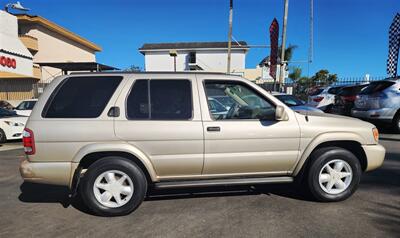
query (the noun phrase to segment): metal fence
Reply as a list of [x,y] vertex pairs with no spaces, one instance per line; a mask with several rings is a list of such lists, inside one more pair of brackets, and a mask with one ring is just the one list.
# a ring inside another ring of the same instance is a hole
[[307,97],[308,92],[313,88],[317,87],[340,86],[354,85],[367,83],[375,81],[382,80],[388,77],[384,76],[378,77],[348,77],[340,78],[336,81],[332,83],[321,82],[305,83],[297,83],[287,79],[284,84],[276,86],[276,90],[274,90],[274,86],[273,82],[270,82],[259,85],[263,88],[268,91],[279,91],[284,93],[291,94],[295,95],[303,99]]

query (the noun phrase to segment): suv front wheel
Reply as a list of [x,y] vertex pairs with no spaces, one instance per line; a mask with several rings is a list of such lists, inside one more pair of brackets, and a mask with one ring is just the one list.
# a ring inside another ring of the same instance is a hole
[[81,181],[79,188],[80,194],[84,202],[95,214],[105,216],[116,216],[129,214],[137,208],[144,199],[147,189],[147,183],[146,178],[141,169],[135,164],[129,160],[121,157],[110,156],[99,160],[90,165]]
[[315,199],[319,201],[329,202],[345,200],[353,194],[357,188],[360,181],[361,173],[361,166],[359,160],[349,151],[345,149],[337,147],[328,147],[319,149],[312,153],[311,158],[311,165],[309,168],[307,179],[308,188]]

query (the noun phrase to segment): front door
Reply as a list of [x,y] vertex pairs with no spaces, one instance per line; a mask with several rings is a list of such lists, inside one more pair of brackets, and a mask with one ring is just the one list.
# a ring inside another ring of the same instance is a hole
[[[299,141],[300,133],[298,124],[293,112],[289,111],[289,121],[279,121],[275,120],[275,104],[264,94],[260,90],[241,80],[210,80],[204,79],[199,85],[203,85],[204,93],[203,99],[208,102],[208,106],[202,106],[203,110],[204,125],[205,147],[205,160],[203,174],[219,176],[236,175],[286,175],[294,165],[299,153]],[[210,110],[210,100],[217,100],[228,109],[225,114],[217,113]]]

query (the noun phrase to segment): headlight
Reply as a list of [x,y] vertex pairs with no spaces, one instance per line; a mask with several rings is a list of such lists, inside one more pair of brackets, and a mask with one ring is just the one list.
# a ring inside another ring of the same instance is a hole
[[373,128],[372,130],[373,136],[376,142],[380,141],[379,140],[379,132],[377,128]]
[[4,122],[10,126],[24,126],[24,124],[19,122],[5,121]]

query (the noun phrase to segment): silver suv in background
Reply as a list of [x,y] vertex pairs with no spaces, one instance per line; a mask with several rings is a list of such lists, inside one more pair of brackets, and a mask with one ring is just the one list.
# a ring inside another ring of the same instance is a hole
[[392,123],[397,132],[400,132],[400,79],[398,78],[396,79],[390,79],[373,82],[368,86],[360,92],[355,101],[355,106],[351,112],[352,116],[368,120],[372,120],[384,122],[388,123]]

